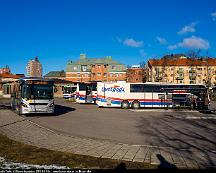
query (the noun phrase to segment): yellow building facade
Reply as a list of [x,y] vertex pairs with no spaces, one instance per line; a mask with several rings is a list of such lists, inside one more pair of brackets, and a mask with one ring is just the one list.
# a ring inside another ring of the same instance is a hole
[[151,59],[149,60],[147,65],[148,81],[151,82],[164,82],[168,83],[187,84],[203,84],[212,85],[210,86],[216,85],[216,59],[212,58],[202,58],[198,59],[183,57],[179,57],[177,58],[171,58]]

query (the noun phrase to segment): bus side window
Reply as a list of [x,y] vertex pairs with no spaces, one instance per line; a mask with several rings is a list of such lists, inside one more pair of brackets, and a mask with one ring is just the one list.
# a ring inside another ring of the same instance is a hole
[[84,84],[79,84],[79,91],[86,91],[86,85]]
[[153,86],[149,85],[144,85],[144,92],[152,92],[153,90]]
[[92,87],[92,91],[97,91],[97,85],[94,85],[93,83]]
[[144,89],[142,84],[131,84],[130,87],[130,92],[144,92]]

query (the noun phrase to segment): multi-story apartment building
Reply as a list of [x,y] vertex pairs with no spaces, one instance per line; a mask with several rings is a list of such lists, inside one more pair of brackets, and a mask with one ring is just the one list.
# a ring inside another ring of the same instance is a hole
[[216,59],[212,58],[188,58],[184,56],[179,56],[181,57],[166,57],[159,59],[151,59],[149,60],[147,65],[148,81],[153,82],[162,82],[173,83],[194,84],[200,84],[215,85],[216,83]]
[[42,77],[42,65],[39,61],[37,56],[34,60],[29,60],[29,61],[26,68],[27,72],[27,76],[30,77]]
[[85,54],[80,54],[80,59],[74,62],[70,61],[67,63],[66,70],[66,80],[69,80],[73,82],[77,82],[98,81],[119,81],[126,80],[126,69],[124,65],[116,61],[112,60],[112,56],[108,56],[104,58],[87,58]]
[[127,69],[127,74],[126,72],[127,80],[125,81],[132,83],[141,83],[146,81],[146,76],[145,69],[140,67],[140,65],[135,65],[131,66],[131,67]]
[[9,73],[11,73],[9,66],[5,65],[7,66],[4,68],[0,68],[0,74]]

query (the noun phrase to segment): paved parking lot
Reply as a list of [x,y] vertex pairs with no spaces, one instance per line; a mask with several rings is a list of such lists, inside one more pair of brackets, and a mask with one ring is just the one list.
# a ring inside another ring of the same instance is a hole
[[[100,147],[105,148],[114,147],[121,147],[116,149],[120,154],[124,158],[130,149],[131,157],[139,154],[137,153],[146,151],[145,158],[148,158],[147,155],[149,147],[156,150],[152,152],[157,153],[158,150],[161,154],[167,147],[175,151],[181,151],[180,153],[188,152],[183,156],[188,155],[190,161],[191,154],[198,153],[197,157],[205,158],[210,165],[215,165],[216,161],[216,129],[215,131],[216,120],[211,118],[200,119],[189,119],[185,117],[215,117],[215,114],[207,114],[191,111],[192,112],[184,111],[176,112],[163,110],[159,111],[146,110],[142,111],[135,111],[112,108],[99,108],[95,105],[89,105],[78,104],[66,101],[63,99],[55,99],[56,108],[56,112],[54,116],[48,116],[46,115],[38,116],[18,117],[9,110],[5,111],[1,111],[0,116],[4,118],[5,122],[3,121],[0,123],[4,124],[3,129],[7,127],[7,124],[11,124],[10,119],[22,123],[27,120],[32,123],[40,127],[44,127],[55,133],[67,136],[77,137],[83,139],[94,140],[94,142],[89,142],[89,145],[83,146],[88,148],[91,144],[94,149],[96,145],[95,141],[100,141]],[[109,157],[116,158],[121,157],[117,154],[110,154]],[[37,137],[39,141],[44,132],[38,132]],[[26,127],[30,127],[33,125],[26,125]],[[105,156],[101,152],[101,157]],[[44,141],[44,137],[40,140]],[[116,146],[112,146],[114,142]],[[77,151],[79,153],[82,148]],[[161,147],[164,148],[162,152]],[[160,146],[160,152],[158,149]],[[61,145],[65,146],[68,144]]]
[[[125,110],[113,108],[99,108],[95,105],[90,105],[78,104],[66,101],[62,99],[56,99],[55,103],[57,112],[55,116],[33,116],[28,117],[31,121],[51,129],[68,135],[113,141],[121,143],[137,145],[147,145],[165,147],[173,147],[177,149],[190,149],[194,148],[199,149],[208,148],[208,150],[215,150],[216,138],[215,128],[216,120],[211,118],[216,116],[213,114],[207,114],[196,112],[175,112],[162,110],[153,112],[152,110],[141,112],[134,112],[130,110]],[[210,117],[210,119],[199,119],[201,117]],[[189,117],[193,117],[192,119],[187,118]],[[193,119],[195,116],[197,119]]]

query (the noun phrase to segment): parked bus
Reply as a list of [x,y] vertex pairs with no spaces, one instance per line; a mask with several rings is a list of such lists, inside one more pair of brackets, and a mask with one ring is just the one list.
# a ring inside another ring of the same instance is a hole
[[208,97],[209,95],[208,100],[209,102],[208,109],[213,112],[216,112],[216,87],[212,87],[214,88],[209,88],[208,93]]
[[77,85],[76,98],[76,102],[79,103],[96,103],[97,93],[97,82],[84,82],[82,83],[78,83]]
[[54,91],[54,82],[51,80],[40,78],[20,78],[14,85],[11,97],[11,108],[17,112],[19,114],[40,113],[54,113],[54,97],[53,99]]
[[77,86],[75,85],[67,85],[69,86],[64,86],[63,93],[63,98],[67,99],[71,98],[75,98],[76,94]]
[[203,103],[204,97],[206,93],[207,89],[204,85],[198,85],[192,84],[188,85],[180,84],[167,84],[145,83],[136,83],[116,82],[112,83],[104,82],[98,82],[97,89],[98,94],[97,105],[100,107],[121,107],[126,109],[131,107],[137,109],[141,107],[152,108],[160,108],[183,107],[191,107],[194,99],[200,98]]

